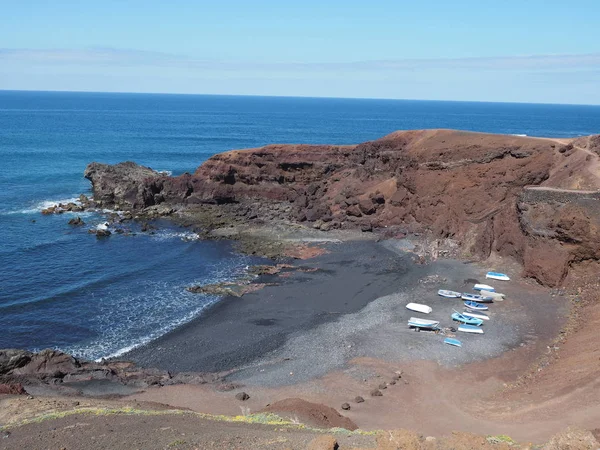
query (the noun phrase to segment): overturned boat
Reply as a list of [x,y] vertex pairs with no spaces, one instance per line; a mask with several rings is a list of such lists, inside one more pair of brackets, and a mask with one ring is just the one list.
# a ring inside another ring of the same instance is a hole
[[406,305],[407,309],[418,312],[426,314],[428,314],[432,312],[432,308],[430,306],[422,304],[414,303],[410,303]]
[[510,279],[511,278],[507,275],[503,273],[495,272],[490,272],[492,271],[488,272],[487,271],[486,278],[504,281],[509,281]]
[[483,284],[479,284],[479,283],[474,285],[473,290],[480,291],[487,291],[485,292],[487,295],[487,292],[495,292],[495,288],[489,285]]
[[458,330],[459,331],[467,333],[482,334],[484,333],[483,329],[477,326],[470,325],[466,324],[463,324],[459,325]]

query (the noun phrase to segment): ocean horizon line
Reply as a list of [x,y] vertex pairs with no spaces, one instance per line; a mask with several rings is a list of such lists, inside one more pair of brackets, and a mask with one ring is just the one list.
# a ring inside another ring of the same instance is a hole
[[23,93],[76,94],[104,94],[142,96],[144,95],[190,97],[226,97],[235,98],[239,97],[260,98],[301,99],[336,100],[353,100],[376,101],[403,102],[444,103],[485,104],[528,105],[559,106],[569,106],[600,107],[600,104],[576,103],[534,102],[497,101],[479,100],[432,99],[402,98],[370,97],[318,96],[286,95],[239,94],[196,93],[156,92],[105,91],[87,90],[57,90],[23,89],[6,89],[0,88],[0,93]]

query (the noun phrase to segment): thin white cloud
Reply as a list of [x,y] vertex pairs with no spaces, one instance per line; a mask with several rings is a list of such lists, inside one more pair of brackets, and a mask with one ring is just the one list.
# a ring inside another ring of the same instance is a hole
[[482,57],[458,58],[437,58],[371,60],[323,63],[317,62],[264,62],[215,60],[195,58],[184,55],[128,49],[103,48],[75,49],[32,49],[0,48],[0,61],[9,61],[43,65],[90,65],[177,67],[191,69],[228,71],[251,70],[263,70],[281,72],[329,72],[346,70],[371,72],[376,71],[388,71],[393,72],[438,69],[462,70],[563,70],[600,69],[600,53]]

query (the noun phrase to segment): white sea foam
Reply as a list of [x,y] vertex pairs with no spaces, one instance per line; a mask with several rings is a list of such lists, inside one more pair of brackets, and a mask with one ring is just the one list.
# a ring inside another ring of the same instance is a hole
[[512,134],[513,136],[522,137],[526,137],[529,135],[525,134]]
[[188,231],[177,231],[161,230],[154,234],[152,238],[160,241],[164,241],[174,239],[179,239],[183,241],[195,241],[200,239],[202,237],[196,233]]
[[79,199],[75,197],[71,197],[73,198],[69,198],[58,200],[44,200],[37,203],[28,208],[10,211],[3,213],[6,214],[32,214],[41,212],[42,210],[56,206],[59,204],[75,203],[79,206],[81,206]]
[[162,175],[171,176],[172,176],[172,171],[168,170],[158,170],[157,172]]

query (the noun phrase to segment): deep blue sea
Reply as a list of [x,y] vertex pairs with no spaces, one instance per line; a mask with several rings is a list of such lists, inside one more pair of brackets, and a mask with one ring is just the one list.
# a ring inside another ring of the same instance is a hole
[[235,253],[227,243],[198,241],[192,232],[168,227],[153,235],[141,234],[97,239],[86,231],[104,220],[100,214],[80,214],[88,225],[79,229],[66,225],[70,215],[42,216],[39,211],[50,204],[77,197],[81,193],[89,193],[90,185],[81,175],[90,161],[113,163],[129,160],[177,175],[194,169],[211,155],[231,149],[261,146],[269,143],[350,144],[375,139],[399,129],[444,128],[536,136],[568,137],[600,133],[600,106],[587,106],[376,100],[179,95],[26,92],[0,91],[0,336],[0,348],[11,347],[34,349],[54,347],[93,359],[114,355],[161,335],[195,317],[217,299],[188,293],[183,289],[190,284],[233,279],[255,260]]

